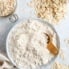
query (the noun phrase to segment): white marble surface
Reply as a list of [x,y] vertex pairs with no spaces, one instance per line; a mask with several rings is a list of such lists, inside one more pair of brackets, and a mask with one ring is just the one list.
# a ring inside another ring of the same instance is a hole
[[[31,0],[17,0],[17,8],[15,12],[19,17],[19,20],[15,23],[10,23],[8,19],[8,17],[4,18],[1,18],[0,16],[0,51],[1,51],[6,53],[5,49],[6,51],[5,47],[6,49],[6,38],[8,33],[14,24],[15,24],[21,21],[23,18],[28,17],[35,17],[34,13],[33,15],[33,11],[34,10],[30,9],[31,8],[27,6],[27,2]],[[65,54],[66,58],[65,56],[66,59],[63,61],[59,59],[59,56],[56,60],[57,62],[57,60],[62,63],[69,64],[69,59],[68,58],[69,52],[69,48],[66,48],[66,42],[65,44],[64,39],[69,38],[69,14],[67,14],[65,18],[65,19],[62,20],[61,23],[57,24],[58,25],[53,25],[55,28],[60,38],[61,45],[60,46],[63,50]],[[46,69],[45,67],[44,69]]]

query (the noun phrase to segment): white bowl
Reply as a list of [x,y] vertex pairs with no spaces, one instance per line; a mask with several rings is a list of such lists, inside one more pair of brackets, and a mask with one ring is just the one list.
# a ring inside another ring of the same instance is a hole
[[[14,61],[13,62],[13,58],[11,58],[11,53],[10,55],[9,50],[8,46],[9,48],[8,44],[9,36],[10,36],[12,31],[15,29],[16,29],[16,27],[24,21],[29,20],[27,19],[23,19],[23,21],[16,24],[10,31],[7,37],[6,42],[6,50],[8,57],[12,63],[12,64],[16,66],[17,68],[21,69],[23,69],[18,67],[18,65],[17,67]],[[47,22],[40,19],[35,19],[33,20],[38,20],[40,22],[45,23],[50,27],[51,27],[52,30],[56,33],[57,43],[57,48],[60,49],[60,41],[58,36],[57,33],[52,25]],[[45,65],[42,66],[47,66],[54,61],[57,56],[57,54],[55,57],[50,60],[52,61],[49,61],[49,63]],[[31,17],[31,19],[32,19],[32,18]]]

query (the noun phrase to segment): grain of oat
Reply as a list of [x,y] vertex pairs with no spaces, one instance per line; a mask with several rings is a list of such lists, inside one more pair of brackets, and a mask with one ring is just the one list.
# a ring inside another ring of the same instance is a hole
[[67,38],[68,39],[64,39],[64,42],[67,44],[65,45],[69,47],[69,39]]
[[65,55],[63,50],[61,49],[60,48],[59,56],[63,61],[65,59]]
[[52,69],[69,69],[69,65],[67,65],[60,63],[56,61],[56,63],[55,61],[51,68]]

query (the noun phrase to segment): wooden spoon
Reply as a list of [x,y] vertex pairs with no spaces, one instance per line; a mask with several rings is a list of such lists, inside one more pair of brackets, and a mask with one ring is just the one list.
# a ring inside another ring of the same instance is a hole
[[54,44],[52,42],[51,37],[47,34],[45,33],[46,36],[48,36],[48,43],[47,41],[48,45],[47,48],[53,55],[57,55],[58,54],[58,50]]
[[3,64],[3,61],[0,61],[0,66],[4,65]]

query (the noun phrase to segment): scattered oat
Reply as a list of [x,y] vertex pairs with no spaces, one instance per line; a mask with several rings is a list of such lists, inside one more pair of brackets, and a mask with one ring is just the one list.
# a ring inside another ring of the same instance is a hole
[[65,55],[62,49],[60,49],[59,56],[63,61],[65,59]]
[[51,69],[69,69],[69,66],[64,64],[58,63],[60,62],[56,62],[52,65]]
[[69,39],[65,39],[64,41],[67,45],[68,47],[69,45]]
[[67,0],[32,0],[32,2],[30,2],[30,6],[31,6],[35,9],[37,17],[41,18],[50,22],[51,23],[57,23],[64,17],[66,10],[66,8]]

